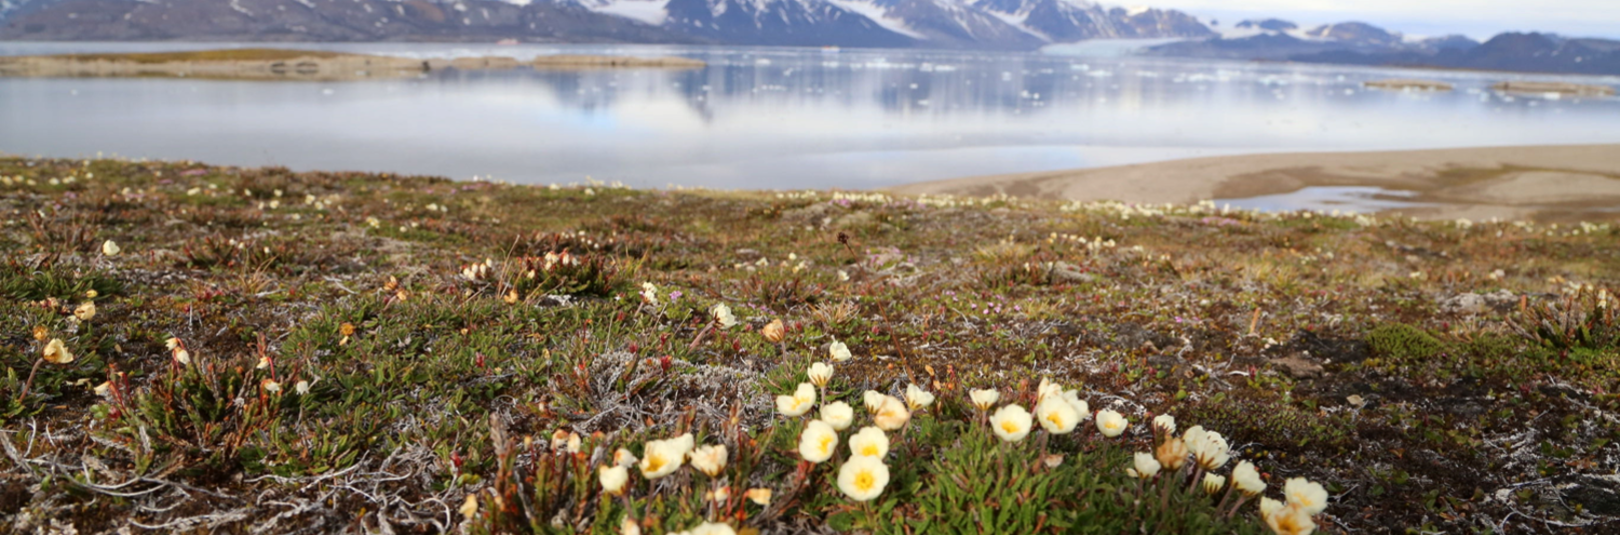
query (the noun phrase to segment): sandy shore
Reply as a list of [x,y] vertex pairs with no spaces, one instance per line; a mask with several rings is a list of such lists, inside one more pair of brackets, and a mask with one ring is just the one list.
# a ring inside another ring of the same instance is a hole
[[1286,193],[1313,186],[1372,186],[1416,193],[1404,200],[1431,205],[1387,210],[1420,218],[1523,219],[1559,221],[1620,219],[1620,145],[1574,145],[1502,147],[1400,151],[1265,154],[1213,157],[1111,167],[975,177],[904,185],[890,189],[899,193],[985,196],[1001,193],[1022,197],[1076,200],[1116,200],[1135,203],[1187,203],[1210,199],[1236,199]]

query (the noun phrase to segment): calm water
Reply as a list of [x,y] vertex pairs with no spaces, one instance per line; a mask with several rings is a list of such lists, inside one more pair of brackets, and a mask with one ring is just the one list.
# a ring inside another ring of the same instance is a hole
[[[381,170],[469,178],[476,175],[520,182],[580,182],[587,176],[652,188],[673,184],[735,188],[872,187],[952,177],[1120,164],[1199,156],[1263,152],[1620,142],[1620,100],[1493,95],[1486,86],[1509,75],[1138,58],[954,52],[631,46],[483,46],[412,44],[343,44],[312,47],[421,57],[496,54],[525,58],[560,52],[690,56],[710,62],[703,70],[436,72],[416,79],[354,82],[241,82],[174,79],[0,79],[0,152],[62,156],[116,155],[311,169]],[[0,54],[217,48],[218,44],[0,43]],[[1455,83],[1457,91],[1431,94],[1364,90],[1361,81],[1397,76],[1437,79]],[[1581,82],[1620,84],[1616,78],[1582,78]]]

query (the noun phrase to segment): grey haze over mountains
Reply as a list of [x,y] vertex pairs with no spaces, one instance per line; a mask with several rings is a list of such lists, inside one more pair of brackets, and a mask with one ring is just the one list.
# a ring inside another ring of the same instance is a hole
[[1215,34],[1191,15],[1171,10],[1107,7],[1082,0],[0,0],[0,39],[53,40],[93,40],[380,41],[384,40],[491,41],[510,38],[531,42],[711,43],[715,44],[1032,50],[1046,44],[1097,38],[1209,37]]

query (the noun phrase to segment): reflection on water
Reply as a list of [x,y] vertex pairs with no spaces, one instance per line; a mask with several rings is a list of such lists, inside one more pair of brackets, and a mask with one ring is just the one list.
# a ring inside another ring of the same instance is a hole
[[[313,169],[385,170],[466,178],[477,175],[522,182],[577,182],[589,177],[641,186],[673,184],[747,188],[872,187],[961,176],[1095,166],[1234,153],[1570,143],[1620,142],[1620,100],[1497,96],[1486,88],[1502,75],[1140,58],[1085,58],[1025,54],[847,50],[833,55],[812,49],[627,46],[481,46],[413,44],[346,44],[304,46],[424,57],[493,54],[527,57],[558,52],[693,56],[709,61],[709,68],[689,71],[439,71],[417,79],[343,83],[206,81],[177,79],[0,79],[0,152],[62,156],[106,154]],[[192,44],[62,44],[0,43],[0,54],[218,47]],[[1362,90],[1361,81],[1398,75],[1442,79],[1459,87],[1450,93],[1406,93]]]
[[1237,199],[1218,199],[1214,201],[1216,205],[1228,205],[1234,208],[1265,211],[1306,210],[1321,212],[1362,213],[1373,213],[1385,210],[1434,206],[1438,205],[1408,199],[1417,196],[1416,192],[1373,187],[1351,186],[1319,186],[1303,188],[1294,192]]

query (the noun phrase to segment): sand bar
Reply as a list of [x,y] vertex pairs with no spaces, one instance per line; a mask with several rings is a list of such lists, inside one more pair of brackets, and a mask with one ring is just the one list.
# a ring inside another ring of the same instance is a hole
[[1211,157],[1099,168],[986,176],[918,183],[889,188],[896,193],[983,196],[998,194],[1034,198],[1095,201],[1112,200],[1134,203],[1189,203],[1211,199],[1236,199],[1288,193],[1315,186],[1369,186],[1415,193],[1408,200],[1434,205],[1387,210],[1420,218],[1525,219],[1556,221],[1620,219],[1620,145],[1570,145],[1501,147],[1399,151],[1265,154]]

